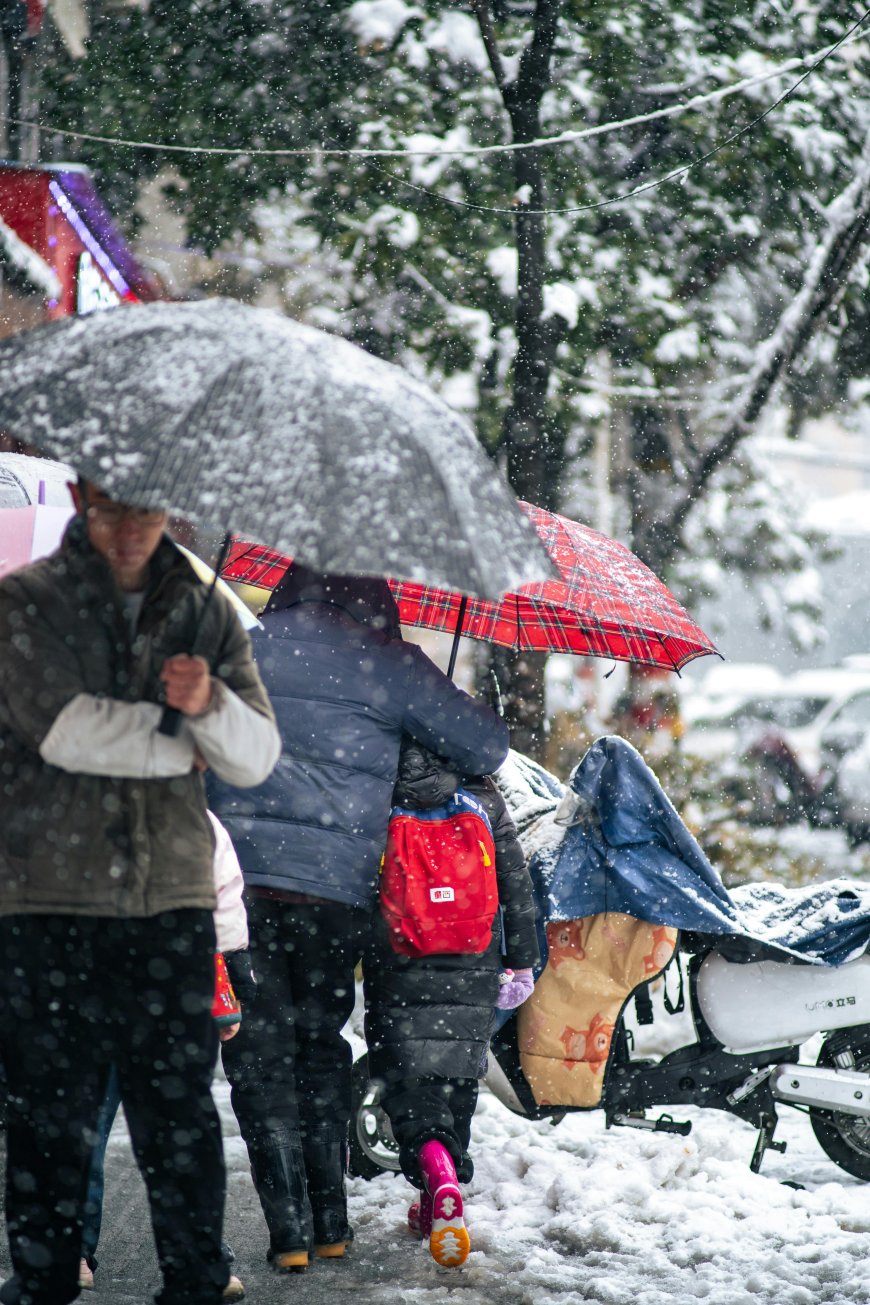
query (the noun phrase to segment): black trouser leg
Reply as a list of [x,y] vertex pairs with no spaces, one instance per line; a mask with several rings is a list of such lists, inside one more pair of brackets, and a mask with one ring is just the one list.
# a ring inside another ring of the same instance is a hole
[[[224,1068],[232,1087],[232,1103],[256,1175],[274,1172],[277,1183],[282,1165],[288,1182],[286,1220],[296,1204],[299,1225],[310,1227],[309,1195],[317,1199],[324,1185],[320,1170],[312,1172],[303,1195],[293,1177],[292,1155],[310,1138],[315,1144],[325,1130],[345,1136],[351,1109],[351,1050],[340,1032],[354,1006],[354,968],[361,952],[365,913],[333,902],[294,904],[254,898],[249,904],[249,927],[254,967],[259,983],[257,1002],[246,1010],[238,1035],[223,1047]],[[269,1189],[260,1192],[268,1223],[271,1211],[277,1227],[281,1215],[275,1204],[276,1184],[255,1178]],[[334,1173],[328,1185],[344,1206],[343,1171]],[[281,1165],[267,1170],[267,1161],[278,1149],[283,1157]],[[290,1249],[276,1245],[273,1235],[272,1250]]]
[[124,1028],[115,1047],[122,1101],[136,1158],[147,1188],[158,1257],[164,1279],[159,1305],[207,1305],[220,1299],[229,1274],[221,1246],[225,1179],[220,1123],[210,1090],[218,1049],[217,1029],[212,1018],[214,927],[210,912],[187,910],[164,914],[145,921],[106,922],[101,943],[107,955],[113,955]]
[[347,1219],[347,1202],[345,1181],[348,1158],[348,1130],[346,1124],[322,1120],[307,1128],[302,1138],[303,1152],[310,1204],[312,1210],[314,1243],[317,1247],[333,1246],[351,1239],[353,1235]]
[[186,910],[133,921],[56,916],[10,917],[0,921],[0,1048],[9,1079],[11,1100],[7,1180],[7,1218],[16,1280],[3,1285],[0,1300],[20,1300],[21,1305],[62,1305],[76,1297],[81,1240],[81,1215],[95,1126],[109,1064],[118,1064],[123,1102],[138,1159],[148,1190],[159,1260],[165,1276],[160,1305],[211,1305],[219,1301],[229,1274],[220,1247],[224,1191],[224,1171],[218,1118],[209,1091],[218,1043],[210,1011],[213,987],[214,925],[208,910]]
[[0,1293],[0,1300],[20,1301],[22,1305],[63,1305],[77,1296],[82,1211],[94,1126],[101,1098],[102,1074],[94,1058],[94,1030],[83,1010],[91,981],[91,955],[76,923],[68,917],[12,916],[0,920],[0,1050],[8,1083],[6,1218],[14,1274]]
[[469,1182],[473,1174],[473,1164],[468,1153],[471,1131],[471,1123],[478,1097],[478,1083],[476,1079],[432,1079],[397,1079],[387,1083],[381,1097],[381,1103],[389,1118],[394,1136],[400,1148],[400,1162],[403,1173],[414,1186],[423,1187],[418,1158],[420,1148],[426,1141],[434,1139],[443,1143],[454,1161],[460,1182]]
[[269,1233],[270,1255],[309,1250],[313,1238],[312,1217],[308,1196],[303,1152],[298,1135],[279,1128],[267,1134],[260,1132],[248,1145],[251,1174],[259,1199]]
[[296,1043],[296,1079],[300,1125],[303,1132],[327,1123],[347,1127],[351,1112],[352,1049],[340,1032],[353,1011],[355,995],[354,970],[361,956],[364,930],[368,917],[357,909],[331,902],[288,908],[293,914],[285,918],[285,945],[294,1010]]
[[224,1069],[231,1086],[231,1103],[249,1154],[252,1177],[261,1203],[270,1238],[270,1254],[307,1249],[311,1240],[311,1224],[300,1138],[295,1070],[296,1054],[295,1025],[289,969],[284,947],[281,905],[253,900],[248,905],[250,948],[258,980],[257,1000],[244,1009],[242,1023],[236,1036],[221,1047]]

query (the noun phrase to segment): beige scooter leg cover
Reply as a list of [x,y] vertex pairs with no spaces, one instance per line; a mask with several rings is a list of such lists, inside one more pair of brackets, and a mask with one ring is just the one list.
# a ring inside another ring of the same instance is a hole
[[674,954],[678,930],[641,921],[622,913],[605,913],[591,917],[547,924],[548,960],[531,996],[518,1012],[518,1038],[521,1066],[537,1104],[591,1108],[600,1104],[606,1066],[615,1024],[632,990],[660,974]]

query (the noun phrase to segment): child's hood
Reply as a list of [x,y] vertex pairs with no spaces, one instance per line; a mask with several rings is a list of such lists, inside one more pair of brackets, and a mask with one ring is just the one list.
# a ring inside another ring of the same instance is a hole
[[405,736],[402,743],[396,784],[393,795],[393,804],[418,809],[428,809],[444,805],[459,787],[460,777],[444,760],[415,740]]

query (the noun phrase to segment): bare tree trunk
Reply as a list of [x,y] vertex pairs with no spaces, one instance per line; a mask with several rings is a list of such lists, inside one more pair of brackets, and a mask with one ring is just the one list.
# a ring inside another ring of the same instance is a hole
[[0,99],[2,145],[0,156],[12,159],[18,157],[20,126],[12,119],[21,118],[21,73],[22,45],[26,24],[26,12],[21,4],[14,7],[7,5],[0,7]]
[[0,110],[3,120],[0,124],[0,156],[29,163],[38,161],[38,127],[36,121],[38,111],[37,40],[27,32],[27,10],[23,4],[9,4],[0,4]]
[[[559,318],[545,320],[543,291],[547,275],[545,217],[539,212],[546,204],[539,150],[517,150],[513,156],[517,211],[515,226],[518,261],[518,284],[515,322],[517,349],[514,365],[512,401],[505,417],[501,441],[506,457],[508,478],[519,497],[545,507],[555,507],[556,491],[564,453],[561,437],[548,418],[548,391],[555,353],[565,329]],[[540,135],[540,103],[550,84],[553,49],[564,0],[536,0],[532,37],[521,57],[516,81],[507,82],[494,35],[488,0],[472,0],[496,83],[511,124],[513,142],[531,141]],[[540,758],[544,747],[544,670],[545,654],[500,654],[497,659],[508,723],[514,747]]]

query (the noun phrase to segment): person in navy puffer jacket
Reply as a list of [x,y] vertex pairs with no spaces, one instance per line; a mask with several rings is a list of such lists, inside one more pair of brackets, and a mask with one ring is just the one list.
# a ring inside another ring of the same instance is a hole
[[253,646],[282,737],[282,754],[271,776],[261,787],[240,791],[212,782],[209,803],[231,834],[244,872],[257,996],[245,1014],[239,1035],[225,1046],[224,1066],[270,1236],[269,1259],[279,1272],[306,1268],[310,1252],[325,1257],[342,1256],[350,1239],[344,1184],[351,1099],[351,1050],[340,1032],[354,1005],[354,969],[367,944],[403,734],[407,734],[452,763],[462,773],[487,774],[499,767],[508,750],[508,729],[495,713],[457,688],[416,645],[400,640],[397,608],[385,580],[318,574],[294,563],[270,599]]

